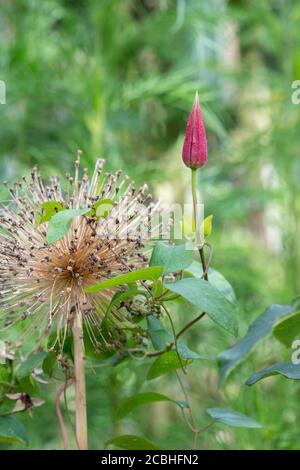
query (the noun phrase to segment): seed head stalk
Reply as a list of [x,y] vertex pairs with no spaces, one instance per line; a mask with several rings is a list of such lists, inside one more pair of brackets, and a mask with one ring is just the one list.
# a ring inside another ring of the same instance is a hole
[[83,330],[82,315],[80,311],[76,311],[72,328],[74,347],[74,373],[76,416],[76,435],[77,445],[79,450],[88,450],[87,416],[86,395],[85,372],[84,360],[85,362],[83,339]]

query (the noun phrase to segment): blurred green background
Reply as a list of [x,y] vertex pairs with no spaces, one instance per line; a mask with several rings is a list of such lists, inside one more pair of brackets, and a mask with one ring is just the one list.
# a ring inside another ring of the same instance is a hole
[[[91,169],[97,157],[105,157],[109,169],[122,169],[139,183],[148,182],[153,193],[165,201],[183,201],[189,189],[189,173],[181,161],[181,148],[186,121],[196,89],[199,94],[208,135],[209,161],[200,178],[200,190],[205,203],[206,214],[214,213],[214,231],[211,240],[214,246],[213,267],[221,271],[233,285],[240,303],[240,331],[242,336],[251,321],[271,303],[289,303],[300,291],[300,196],[299,191],[300,169],[299,147],[300,107],[291,103],[292,82],[300,77],[300,2],[291,0],[210,0],[25,0],[0,0],[0,79],[6,82],[6,105],[0,105],[0,146],[1,180],[18,178],[36,163],[44,176],[70,171],[77,149],[82,149],[84,165]],[[204,449],[300,449],[300,389],[298,383],[273,377],[249,389],[243,383],[252,372],[289,354],[272,339],[266,341],[231,375],[223,388],[219,387],[216,365],[196,362],[190,369],[188,381],[199,426],[207,421],[204,410],[209,406],[227,406],[252,416],[263,424],[263,430],[242,430],[216,425],[200,437],[199,446]],[[130,433],[144,436],[165,448],[192,448],[193,438],[176,410],[171,405],[157,404],[134,413],[120,423],[115,420],[115,410],[119,401],[139,390],[155,390],[182,399],[177,383],[168,378],[150,383],[145,382],[145,364],[138,361],[112,369],[97,369],[88,376],[91,448],[103,448],[105,440],[117,434]],[[42,389],[47,404],[34,412],[34,419],[21,415],[30,436],[30,448],[62,448],[53,403],[56,384]],[[189,334],[188,343],[200,352],[215,355],[233,344],[231,338],[206,321]],[[70,391],[70,409],[74,405]]]

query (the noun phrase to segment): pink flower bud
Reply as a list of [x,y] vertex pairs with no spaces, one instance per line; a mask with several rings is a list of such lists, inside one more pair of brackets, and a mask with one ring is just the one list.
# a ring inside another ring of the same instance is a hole
[[182,156],[184,164],[187,166],[194,169],[202,167],[206,163],[207,159],[207,149],[206,134],[203,120],[198,97],[198,93],[196,93],[195,99],[193,105],[187,124],[184,142],[182,152]]

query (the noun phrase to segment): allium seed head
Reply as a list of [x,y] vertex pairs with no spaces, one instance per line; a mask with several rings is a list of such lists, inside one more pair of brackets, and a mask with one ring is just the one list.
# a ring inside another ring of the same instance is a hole
[[[64,190],[58,177],[52,178],[48,184],[44,184],[36,168],[32,169],[30,181],[24,179],[9,189],[12,199],[10,203],[2,206],[0,213],[0,322],[1,330],[20,321],[26,324],[23,340],[35,333],[37,344],[55,328],[59,332],[57,340],[62,348],[69,327],[72,323],[75,315],[81,312],[86,330],[95,346],[99,348],[98,339],[101,334],[101,321],[116,290],[110,289],[92,293],[86,293],[85,288],[111,277],[145,266],[148,260],[144,248],[143,229],[147,224],[149,212],[155,212],[157,207],[150,200],[145,186],[136,191],[127,177],[122,178],[120,170],[113,174],[103,172],[104,160],[98,160],[91,180],[85,168],[79,182],[79,154],[75,164],[75,175],[66,174],[67,186]],[[86,214],[73,219],[71,227],[61,239],[52,244],[47,243],[47,232],[49,221],[37,222],[43,204],[50,201],[56,202],[64,209],[91,209]],[[107,200],[114,202],[110,212],[97,216],[97,203]],[[111,317],[116,327],[124,319],[120,311],[115,310]]]

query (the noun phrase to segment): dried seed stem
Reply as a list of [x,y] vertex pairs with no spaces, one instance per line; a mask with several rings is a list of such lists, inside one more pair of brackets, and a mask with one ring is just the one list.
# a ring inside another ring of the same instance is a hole
[[80,450],[88,450],[87,425],[86,394],[84,362],[83,336],[82,317],[81,313],[77,310],[74,317],[73,328],[74,352],[74,365],[75,387],[76,418],[76,436],[78,448]]

